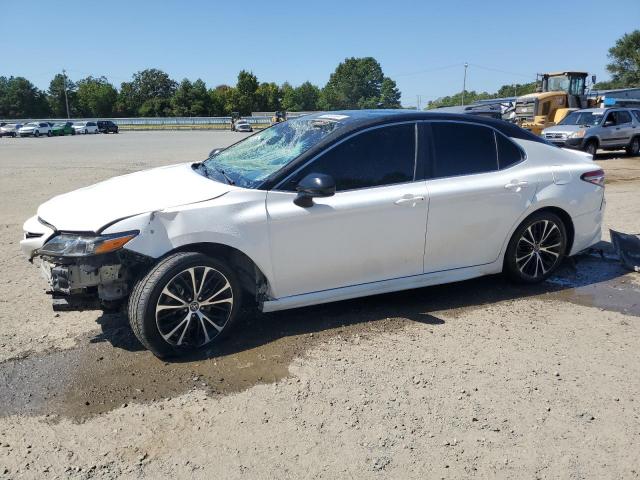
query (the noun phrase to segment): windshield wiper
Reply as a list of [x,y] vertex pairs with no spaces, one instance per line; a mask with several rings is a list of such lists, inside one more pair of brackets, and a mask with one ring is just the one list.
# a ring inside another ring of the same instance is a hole
[[216,166],[212,167],[219,173],[222,175],[229,185],[235,185],[235,183],[223,170]]

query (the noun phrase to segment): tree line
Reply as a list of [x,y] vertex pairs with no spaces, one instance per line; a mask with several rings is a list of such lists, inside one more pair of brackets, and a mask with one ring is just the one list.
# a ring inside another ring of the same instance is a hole
[[385,76],[379,63],[372,57],[346,59],[337,66],[326,85],[321,88],[307,81],[296,87],[286,82],[281,85],[271,82],[260,82],[252,72],[243,70],[238,74],[235,86],[222,84],[209,89],[203,79],[175,81],[167,73],[155,68],[146,69],[133,74],[131,81],[123,82],[118,89],[104,77],[89,76],[73,82],[61,73],[54,76],[46,91],[39,90],[26,77],[0,77],[0,118],[24,118],[47,117],[63,118],[67,116],[67,102],[71,117],[138,117],[195,116],[228,116],[234,111],[246,116],[253,111],[305,111],[373,108],[400,108],[400,93],[394,81]]

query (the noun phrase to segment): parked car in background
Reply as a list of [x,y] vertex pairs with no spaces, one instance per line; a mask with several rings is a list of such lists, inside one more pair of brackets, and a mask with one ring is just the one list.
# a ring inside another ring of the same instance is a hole
[[38,137],[42,135],[52,136],[51,127],[48,122],[30,122],[22,126],[18,131],[18,136],[23,137],[31,136]]
[[97,125],[99,132],[107,134],[108,133],[119,133],[119,129],[117,125],[112,121],[106,120],[108,121],[97,121]]
[[527,284],[539,283],[550,276],[566,256],[574,255],[599,241],[604,208],[604,172],[582,153],[556,148],[538,136],[507,122],[475,116],[399,110],[363,110],[312,114],[277,124],[213,154],[203,162],[178,164],[125,175],[51,199],[40,206],[35,215],[24,223],[23,254],[41,263],[55,301],[62,308],[81,308],[90,297],[110,308],[127,301],[130,326],[143,345],[160,357],[183,354],[223,338],[249,304],[269,312],[456,281],[503,272],[515,281]]
[[628,155],[637,156],[640,152],[640,109],[618,108],[592,108],[573,111],[557,125],[544,129],[541,134],[545,139],[558,146],[582,150],[594,157],[598,149],[609,150],[616,150],[625,149]]
[[0,129],[0,137],[6,136],[7,137],[12,137],[14,138],[18,136],[18,131],[22,126],[22,124],[16,123],[4,123]]
[[232,125],[232,131],[243,132],[251,132],[253,131],[251,126],[247,120],[243,119],[240,119],[235,121]]
[[54,136],[74,135],[77,133],[73,127],[73,122],[67,121],[69,122],[60,122],[54,124],[51,131]]
[[98,134],[99,132],[96,122],[92,121],[82,121],[80,122],[76,122],[73,124],[73,128],[77,134],[90,134],[88,133]]

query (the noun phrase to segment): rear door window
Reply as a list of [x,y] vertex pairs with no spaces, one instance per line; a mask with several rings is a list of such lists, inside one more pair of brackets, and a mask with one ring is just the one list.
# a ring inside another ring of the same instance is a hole
[[[498,170],[498,158],[494,130],[485,126],[454,122],[433,122],[431,125],[435,154],[431,165],[429,178],[439,178],[475,174]],[[505,165],[507,162],[507,152],[505,152]]]
[[617,124],[621,125],[622,124],[629,123],[632,121],[630,113],[626,111],[618,111],[617,113],[616,111],[617,120]]

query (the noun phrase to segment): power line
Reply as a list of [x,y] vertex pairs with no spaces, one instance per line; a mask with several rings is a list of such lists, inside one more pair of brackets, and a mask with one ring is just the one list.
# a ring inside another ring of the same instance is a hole
[[396,74],[388,75],[391,77],[397,77],[417,75],[427,73],[449,69],[460,66],[460,63],[458,63],[449,65],[421,70],[412,72]]
[[520,76],[521,77],[530,79],[536,75],[528,75],[520,73],[508,71],[491,67],[488,67],[472,63],[469,63],[469,65],[478,68],[485,70],[490,71],[507,74],[510,75]]

